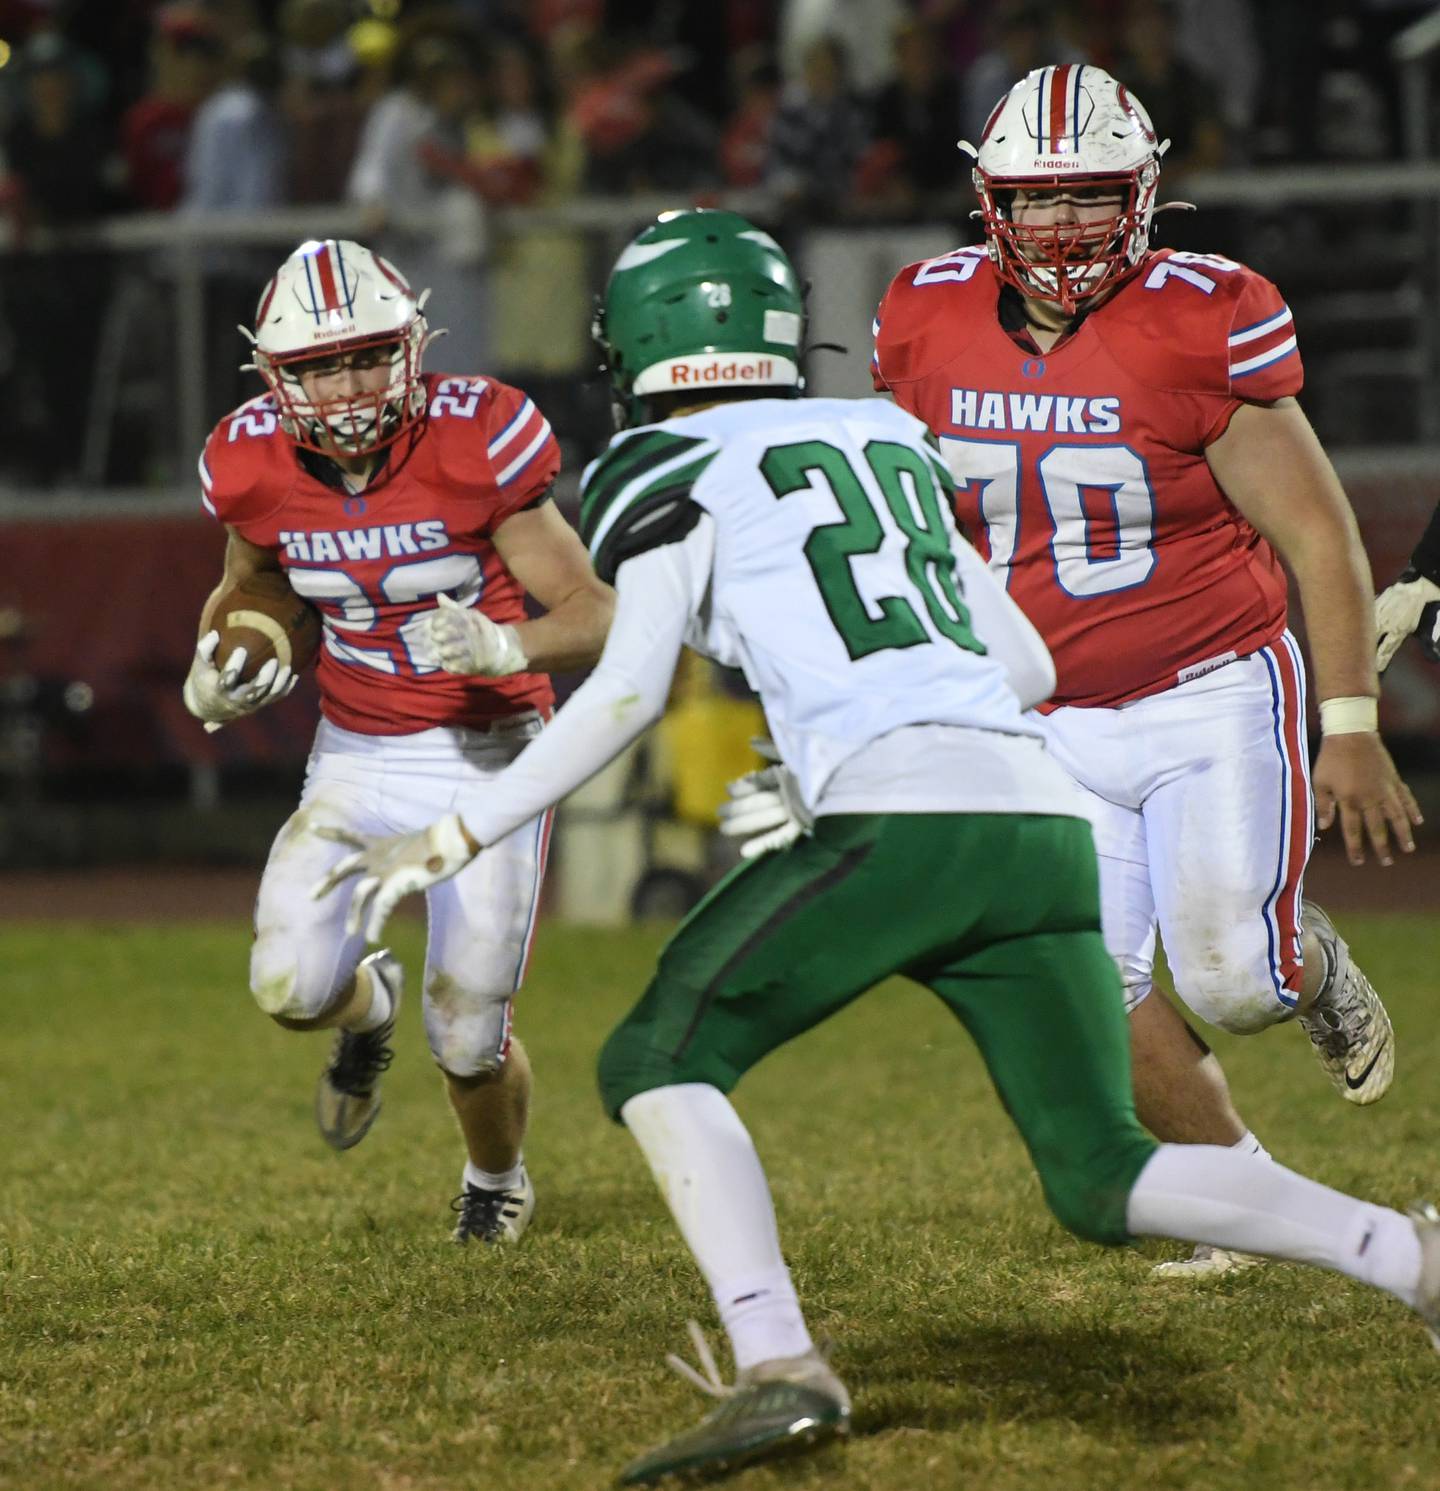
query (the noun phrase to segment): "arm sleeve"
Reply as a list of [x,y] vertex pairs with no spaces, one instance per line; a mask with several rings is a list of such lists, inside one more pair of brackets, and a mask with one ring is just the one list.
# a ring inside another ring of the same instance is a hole
[[1435,584],[1440,584],[1440,506],[1438,506],[1414,551],[1411,562],[1413,568],[1421,575]]
[[1036,629],[1005,591],[970,545],[958,533],[952,542],[965,601],[971,615],[972,629],[984,644],[989,655],[1001,663],[1022,707],[1028,710],[1048,699],[1055,689],[1056,675],[1052,657]]
[[714,551],[713,521],[706,516],[692,528],[685,540],[637,555],[623,563],[616,577],[616,611],[603,654],[589,678],[561,708],[552,724],[493,782],[493,800],[481,810],[466,810],[466,828],[481,845],[493,844],[562,799],[605,766],[663,713],[686,628],[701,607],[708,586]]

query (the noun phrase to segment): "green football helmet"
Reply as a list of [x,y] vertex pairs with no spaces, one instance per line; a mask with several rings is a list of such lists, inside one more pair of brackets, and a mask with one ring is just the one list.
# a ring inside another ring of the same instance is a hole
[[618,257],[596,311],[593,333],[603,352],[618,423],[623,426],[647,422],[646,399],[661,394],[769,387],[800,392],[803,382],[797,360],[804,328],[803,292],[789,258],[770,235],[737,214],[721,210],[695,209],[666,213],[633,240]]

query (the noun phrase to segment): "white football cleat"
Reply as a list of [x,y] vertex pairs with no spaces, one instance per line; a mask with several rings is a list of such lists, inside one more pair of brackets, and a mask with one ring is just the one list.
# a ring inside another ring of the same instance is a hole
[[1330,960],[1333,972],[1314,1003],[1298,1017],[1333,1085],[1348,1102],[1365,1106],[1382,1098],[1392,1084],[1394,1068],[1394,1038],[1391,1022],[1378,995],[1351,957],[1348,945],[1339,935],[1327,915],[1312,902],[1305,901],[1302,910],[1302,925],[1315,933]]
[[511,1244],[518,1242],[528,1226],[535,1207],[535,1193],[527,1171],[522,1170],[520,1186],[511,1190],[489,1190],[467,1183],[461,1193],[451,1202],[451,1209],[457,1213],[457,1221],[452,1233],[452,1241],[466,1245],[473,1239],[488,1245]]
[[1426,1203],[1410,1207],[1408,1216],[1417,1233],[1421,1248],[1421,1271],[1415,1307],[1428,1329],[1432,1344],[1440,1352],[1440,1214],[1433,1204]]
[[369,1131],[381,1109],[380,1083],[394,1056],[390,1044],[403,991],[403,969],[386,948],[368,955],[359,965],[389,993],[390,1014],[381,1026],[370,1032],[339,1031],[330,1061],[317,1083],[315,1106],[317,1126],[330,1147],[344,1151],[359,1143]]
[[1259,1265],[1267,1260],[1257,1256],[1199,1243],[1189,1258],[1164,1262],[1153,1266],[1150,1271],[1153,1278],[1182,1282],[1194,1282],[1212,1279]]

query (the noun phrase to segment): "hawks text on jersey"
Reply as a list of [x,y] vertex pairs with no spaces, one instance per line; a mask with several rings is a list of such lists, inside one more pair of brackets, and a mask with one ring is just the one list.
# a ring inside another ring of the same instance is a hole
[[935,431],[958,484],[956,518],[1050,645],[1059,679],[1052,705],[1110,706],[1160,691],[1277,641],[1286,625],[1286,584],[1277,556],[1219,489],[1204,456],[1242,401],[1274,401],[1300,390],[1302,373],[1291,314],[1273,285],[1242,265],[1218,256],[1159,251],[1047,354],[1023,345],[1001,325],[1001,287],[983,247],[969,247],[905,268],[893,281],[877,314],[874,380]]
[[522,392],[488,377],[427,374],[428,418],[413,445],[397,444],[384,471],[360,493],[348,493],[318,479],[283,432],[268,394],[243,405],[216,425],[201,457],[202,500],[207,511],[251,543],[274,553],[294,589],[321,610],[326,636],[317,667],[323,714],[344,729],[375,735],[408,734],[441,725],[476,727],[530,709],[548,710],[554,697],[547,677],[533,673],[480,681],[448,674],[426,653],[413,624],[445,592],[501,623],[525,619],[523,590],[499,558],[491,536],[507,518],[534,502],[549,488],[559,469],[559,452],[547,419]]

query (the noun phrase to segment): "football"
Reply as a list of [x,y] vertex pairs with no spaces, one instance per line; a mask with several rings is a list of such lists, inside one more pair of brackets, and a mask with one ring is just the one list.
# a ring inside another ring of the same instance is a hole
[[247,654],[240,678],[248,682],[271,657],[278,657],[280,664],[299,672],[312,663],[322,640],[322,626],[318,611],[295,593],[282,574],[264,570],[225,591],[212,617],[212,626],[221,633],[214,660],[221,671],[233,650],[244,646]]

